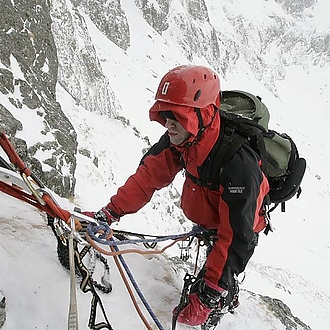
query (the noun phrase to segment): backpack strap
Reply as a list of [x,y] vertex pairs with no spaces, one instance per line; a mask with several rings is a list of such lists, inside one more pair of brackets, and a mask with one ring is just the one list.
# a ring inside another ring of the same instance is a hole
[[251,145],[252,149],[255,150],[261,159],[262,163],[265,163],[266,159],[266,149],[263,138],[263,134],[266,130],[261,126],[252,120],[229,113],[220,110],[221,121],[220,132],[219,136],[206,161],[198,168],[199,178],[194,176],[186,170],[186,175],[195,183],[201,186],[205,186],[211,190],[219,190],[220,178],[226,164],[230,161],[240,147],[241,148],[244,144]]
[[246,143],[246,138],[241,135],[236,133],[235,129],[222,123],[221,125],[220,132],[222,129],[222,135],[218,140],[214,150],[215,150],[214,156],[212,158],[213,162],[212,175],[211,174],[210,189],[212,190],[216,190],[219,188],[220,178],[221,175],[225,166],[243,144]]
[[[252,120],[246,118],[221,111],[220,113],[222,121],[221,122],[225,124],[225,132],[231,132],[231,139],[229,139],[230,148],[224,151],[224,158],[222,163],[225,164],[230,160],[238,149],[246,142],[251,146],[254,151],[258,154],[261,160],[261,168],[267,176],[265,164],[267,160],[267,153],[265,144],[264,139],[264,134],[267,134],[267,130],[256,122]],[[232,129],[226,127],[228,126]]]
[[219,136],[216,142],[206,160],[198,169],[199,174],[199,178],[193,175],[185,169],[186,175],[195,183],[201,186],[206,187],[211,190],[218,190],[220,182],[220,177],[226,164],[234,155],[239,148],[246,142],[246,138],[236,133],[234,128],[228,125],[222,121],[221,123]]

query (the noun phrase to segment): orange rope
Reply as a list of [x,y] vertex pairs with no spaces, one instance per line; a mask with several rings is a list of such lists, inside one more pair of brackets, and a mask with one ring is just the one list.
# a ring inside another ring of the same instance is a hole
[[[148,330],[152,330],[152,328],[145,317],[144,316],[140,308],[139,307],[133,292],[126,277],[118,259],[117,255],[114,254],[113,257],[119,272],[128,291],[131,299],[136,310]],[[113,252],[114,253],[116,252],[113,246],[110,246],[110,248]]]
[[90,245],[95,249],[103,254],[104,254],[108,256],[115,256],[123,254],[131,253],[135,253],[143,255],[153,255],[160,254],[164,253],[164,251],[178,242],[186,239],[188,237],[180,238],[179,238],[175,240],[171,243],[159,250],[154,250],[150,251],[137,249],[129,249],[117,251],[113,251],[113,250],[110,252],[105,250],[98,245],[97,245],[95,241],[91,239],[91,237],[86,232],[86,238]]
[[[133,304],[138,314],[148,330],[152,330],[152,329],[146,318],[144,316],[142,312],[137,303],[136,299],[123,270],[120,263],[118,259],[118,255],[130,253],[136,253],[144,255],[151,254],[160,254],[173,245],[178,242],[187,239],[188,236],[176,239],[170,244],[169,244],[160,250],[155,250],[149,251],[136,249],[132,249],[120,250],[116,251],[114,247],[110,245],[109,247],[111,251],[107,251],[102,248],[92,239],[88,233],[86,233],[86,239],[91,246],[95,249],[101,253],[109,256],[113,256],[117,267],[120,274],[127,289]],[[106,239],[106,240],[110,240],[113,236],[113,232],[110,228],[110,232]],[[97,233],[102,234],[105,232],[101,230]]]
[[[150,251],[135,249],[129,249],[117,251],[112,250],[111,248],[111,252],[105,250],[98,245],[97,244],[90,236],[87,231],[86,233],[86,239],[93,248],[102,253],[109,256],[115,256],[130,253],[135,253],[145,255],[161,254],[167,249],[172,246],[176,243],[180,241],[186,240],[188,236],[183,237],[175,240],[160,250],[154,250]],[[112,238],[114,233],[112,229],[110,227],[110,231],[106,239],[108,241]],[[100,230],[96,232],[99,234],[104,234],[104,230]]]

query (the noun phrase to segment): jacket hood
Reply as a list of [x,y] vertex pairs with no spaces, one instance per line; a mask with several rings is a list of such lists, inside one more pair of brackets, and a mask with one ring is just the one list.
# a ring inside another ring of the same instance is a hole
[[[160,101],[156,101],[149,111],[149,117],[151,121],[155,121],[159,122],[164,127],[166,121],[164,117],[160,115],[160,111],[172,111],[175,116],[179,122],[185,130],[192,134],[193,138],[197,136],[199,129],[199,122],[198,117],[196,113],[195,108],[187,106],[179,105]],[[211,104],[206,107],[201,109],[200,109],[202,117],[204,127],[208,126],[212,121],[215,114],[215,107]]]
[[156,101],[149,111],[149,116],[151,121],[156,121],[165,126],[166,119],[159,113],[162,111],[172,111],[176,118],[186,131],[191,132],[191,137],[182,145],[174,147],[182,153],[186,168],[191,174],[198,176],[198,166],[201,166],[217,140],[220,130],[220,115],[213,105],[211,104],[204,108],[200,109],[200,111],[203,122],[204,131],[198,139],[194,139],[197,137],[199,130],[199,122],[197,114],[193,107],[172,104],[160,101]]

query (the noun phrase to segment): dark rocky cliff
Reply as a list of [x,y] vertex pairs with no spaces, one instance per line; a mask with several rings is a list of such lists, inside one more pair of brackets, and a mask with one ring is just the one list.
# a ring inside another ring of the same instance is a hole
[[[56,100],[56,85],[58,77],[58,63],[57,52],[51,28],[49,1],[28,0],[16,1],[14,6],[11,0],[3,0],[0,9],[0,59],[2,64],[0,68],[0,89],[2,96],[0,107],[1,128],[8,136],[21,157],[42,181],[46,182],[48,187],[65,198],[73,195],[75,182],[74,175],[76,164],[75,156],[77,149],[76,134],[70,122],[63,113],[60,105]],[[42,125],[35,125],[40,121]],[[25,121],[28,116],[31,120]]]

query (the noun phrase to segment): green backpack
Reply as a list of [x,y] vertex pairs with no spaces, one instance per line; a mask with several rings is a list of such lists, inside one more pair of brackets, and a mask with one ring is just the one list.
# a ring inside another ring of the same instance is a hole
[[296,146],[293,140],[285,133],[281,134],[268,128],[270,116],[267,108],[259,96],[255,96],[247,92],[233,90],[221,92],[221,109],[219,110],[221,118],[221,126],[220,135],[208,158],[199,169],[200,178],[198,183],[212,190],[219,189],[220,176],[227,162],[232,158],[235,153],[244,143],[248,143],[260,156],[262,163],[262,169],[268,180],[270,185],[270,191],[264,202],[268,205],[274,204],[269,212],[280,204],[282,205],[282,211],[285,211],[285,202],[295,196],[299,197],[301,190],[301,184],[306,168],[306,163],[305,159],[300,157]]

